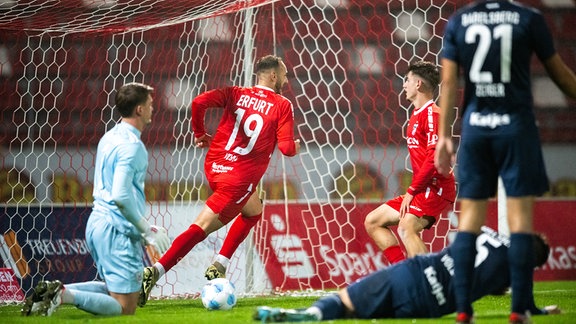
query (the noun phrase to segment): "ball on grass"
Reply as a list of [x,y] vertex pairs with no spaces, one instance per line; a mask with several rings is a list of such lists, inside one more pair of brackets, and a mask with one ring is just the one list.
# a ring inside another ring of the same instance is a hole
[[203,288],[201,294],[201,299],[204,306],[209,310],[228,310],[234,307],[237,301],[235,293],[235,288],[234,284],[227,279],[223,278],[217,278],[209,281]]

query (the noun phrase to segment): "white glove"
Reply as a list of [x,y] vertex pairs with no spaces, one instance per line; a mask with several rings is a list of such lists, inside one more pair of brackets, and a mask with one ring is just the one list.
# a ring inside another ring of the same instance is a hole
[[170,240],[167,234],[167,230],[164,227],[155,225],[151,225],[147,231],[142,234],[146,245],[151,245],[155,247],[158,253],[162,255],[167,251],[170,246]]

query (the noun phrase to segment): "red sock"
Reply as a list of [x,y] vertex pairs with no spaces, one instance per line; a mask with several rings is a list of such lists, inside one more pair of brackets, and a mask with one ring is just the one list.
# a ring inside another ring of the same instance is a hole
[[258,215],[250,217],[246,217],[242,215],[238,216],[231,226],[226,236],[219,254],[224,256],[230,259],[238,247],[244,240],[248,235],[251,229],[255,226],[257,222],[261,219],[262,213]]
[[406,259],[406,258],[402,250],[399,245],[395,245],[387,248],[383,251],[383,252],[385,256],[391,264],[393,264],[401,261]]
[[206,233],[202,228],[195,224],[193,224],[185,231],[175,238],[170,247],[163,255],[158,262],[163,266],[166,272],[172,268],[176,264],[184,257],[188,254],[195,245],[202,241],[206,238]]

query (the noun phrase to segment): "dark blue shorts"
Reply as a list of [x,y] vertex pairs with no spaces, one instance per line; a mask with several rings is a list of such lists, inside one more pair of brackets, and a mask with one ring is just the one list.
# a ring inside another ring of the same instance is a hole
[[528,133],[515,136],[485,137],[462,137],[458,151],[457,180],[459,184],[459,198],[480,199],[485,199],[495,196],[497,191],[498,176],[502,177],[507,197],[539,196],[549,190],[549,185],[544,163],[540,141],[537,133],[533,134]]
[[364,319],[377,318],[400,318],[416,316],[418,309],[415,304],[417,299],[416,296],[419,292],[414,290],[412,274],[406,271],[404,266],[397,264],[395,266],[388,268],[381,269],[353,283],[347,287],[348,294],[355,309],[355,313],[356,317]]

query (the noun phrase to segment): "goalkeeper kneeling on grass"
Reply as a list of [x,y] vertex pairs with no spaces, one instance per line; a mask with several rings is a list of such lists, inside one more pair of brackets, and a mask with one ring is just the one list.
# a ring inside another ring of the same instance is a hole
[[[435,318],[454,313],[456,309],[452,281],[454,269],[451,246],[437,253],[420,255],[375,272],[353,283],[335,294],[321,298],[308,308],[298,309],[286,309],[261,306],[256,309],[253,319],[265,322],[286,322],[330,320],[344,318],[374,319],[379,318]],[[482,234],[477,237],[477,245],[476,265],[471,295],[473,302],[487,295],[500,295],[510,286],[508,263],[509,239],[487,227],[483,227]],[[535,254],[535,268],[543,265],[548,258],[549,246],[541,235],[532,235]],[[557,314],[561,311],[557,306],[548,306],[542,309],[536,307],[533,300],[529,311],[532,315]]]
[[64,285],[59,280],[38,282],[31,295],[27,297],[22,309],[22,316],[36,315],[49,316],[62,304],[72,304],[85,311],[99,315],[130,315],[135,313],[142,283],[143,251],[141,243],[154,246],[159,253],[164,253],[170,245],[170,241],[164,228],[149,224],[144,217],[146,206],[144,191],[144,183],[148,165],[148,156],[146,148],[140,138],[141,133],[151,121],[153,109],[152,87],[138,83],[129,83],[119,89],[115,98],[115,109],[120,113],[122,120],[102,137],[98,145],[96,156],[94,182],[94,206],[86,226],[86,242],[102,281],[91,281]]

